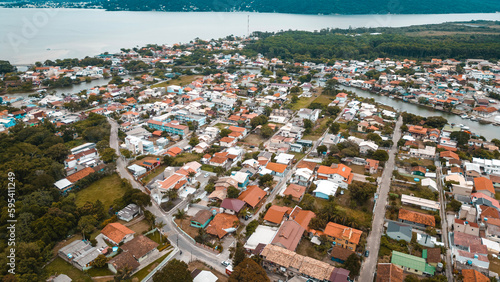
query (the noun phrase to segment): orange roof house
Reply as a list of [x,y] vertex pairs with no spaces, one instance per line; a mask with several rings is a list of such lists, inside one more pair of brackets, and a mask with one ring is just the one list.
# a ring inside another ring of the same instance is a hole
[[300,201],[306,190],[306,188],[307,187],[292,183],[286,188],[284,192],[283,191],[284,196],[288,196],[289,195],[296,201]]
[[427,128],[423,128],[422,126],[410,126],[408,131],[411,133],[419,135],[426,135],[427,133]]
[[306,230],[309,231],[309,224],[312,219],[313,218],[317,216],[314,212],[307,210],[303,210],[298,206],[296,206],[292,211],[289,216],[289,220],[294,220]]
[[406,222],[411,223],[422,226],[430,226],[435,227],[435,220],[434,216],[417,212],[412,211],[403,209],[401,209],[400,208],[398,217],[401,222]]
[[449,151],[444,151],[440,152],[440,157],[442,158],[449,159],[453,159],[458,160],[461,158],[456,153]]
[[291,209],[287,207],[278,206],[276,205],[272,205],[265,214],[264,219],[265,220],[271,223],[277,224],[279,225],[283,219],[286,213],[287,214],[291,212]]
[[103,234],[107,240],[116,245],[129,240],[133,238],[133,234],[135,234],[136,233],[125,226],[117,222],[113,222],[115,223],[110,223],[104,227],[101,231],[101,234]]
[[239,222],[238,218],[236,215],[224,213],[220,213],[216,215],[206,228],[206,232],[209,234],[216,236],[220,239],[224,237],[227,233],[228,234],[233,227],[235,231],[239,224]]
[[243,201],[247,204],[253,208],[255,208],[260,203],[261,203],[267,194],[266,192],[261,189],[256,185],[250,185],[252,186],[248,186],[246,190],[241,193],[238,198],[239,199]]
[[276,173],[284,173],[287,167],[288,166],[284,164],[272,163],[274,162],[269,162],[266,167],[268,169]]
[[87,167],[83,169],[66,177],[67,180],[74,184],[76,182],[93,173],[94,173],[94,170],[92,168],[88,167]]
[[174,157],[183,151],[182,150],[182,149],[178,147],[174,147],[170,149],[167,151],[167,155],[168,154],[173,157]]
[[356,245],[359,243],[362,233],[362,231],[338,224],[337,223],[329,222],[326,227],[324,231],[325,235],[332,238],[344,240],[352,244]]
[[491,197],[494,197],[495,193],[493,183],[490,179],[483,177],[477,177],[475,178],[474,179],[474,189],[478,192],[483,193]]
[[461,280],[464,282],[489,282],[490,280],[489,278],[476,270],[472,269],[463,269],[462,272],[463,279]]

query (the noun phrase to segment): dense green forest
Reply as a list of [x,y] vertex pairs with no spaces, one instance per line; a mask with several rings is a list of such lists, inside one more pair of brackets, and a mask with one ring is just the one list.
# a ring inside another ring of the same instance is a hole
[[[101,202],[88,203],[78,208],[75,203],[75,195],[72,191],[68,196],[62,196],[54,186],[54,182],[65,177],[63,163],[71,148],[84,142],[97,142],[97,148],[100,153],[105,152],[109,145],[110,127],[105,117],[91,113],[88,118],[68,126],[57,128],[48,120],[37,126],[29,127],[19,123],[10,129],[10,134],[0,134],[0,182],[1,230],[7,230],[7,219],[11,219],[8,212],[7,197],[7,189],[10,178],[14,173],[15,193],[16,245],[16,277],[18,281],[45,281],[42,267],[53,255],[52,250],[56,243],[75,233],[79,233],[82,227],[89,224],[95,228],[101,228],[100,224],[112,216],[113,212],[131,202],[140,200],[147,204],[149,196],[132,188],[128,182],[122,183],[126,189],[125,196],[114,204],[114,210],[106,210]],[[76,183],[76,190],[83,189],[95,181],[114,172],[114,165],[110,162],[103,172],[96,172]],[[7,274],[7,250],[13,246],[7,247],[7,232],[0,232],[0,278]],[[7,109],[11,112],[19,109],[2,107],[1,110]],[[80,137],[73,140],[75,132]]]
[[192,0],[178,0],[174,1],[156,0],[141,1],[135,0],[110,0],[101,2],[104,8],[110,10],[130,10],[134,11],[147,10],[176,11],[245,11],[289,13],[300,14],[416,14],[447,13],[470,13],[479,12],[488,13],[500,11],[500,2],[496,0],[405,0],[394,1],[368,0],[350,1],[332,0],[328,1],[320,0],[310,1],[288,0],[284,1],[268,0],[247,0],[243,1],[221,0],[214,1]]
[[316,32],[294,31],[287,31],[276,33],[254,33],[260,38],[246,47],[247,51],[257,52],[269,57],[276,57],[286,60],[301,62],[307,61],[327,63],[331,60],[346,59],[374,59],[379,57],[400,58],[410,58],[422,60],[428,60],[432,58],[453,58],[457,59],[476,58],[497,60],[500,56],[500,38],[496,24],[490,27],[486,25],[476,28],[453,24],[442,24],[444,25],[397,28],[367,28],[351,30],[327,29]]
[[[244,0],[240,1],[226,0],[207,1],[201,0],[149,0],[145,1],[133,0],[96,0],[87,2],[81,7],[91,7],[95,5],[100,5],[107,10],[154,11],[215,11],[219,12],[242,11],[268,13],[315,14],[342,14],[346,15],[355,14],[435,14],[458,13],[491,13],[500,10],[500,2],[496,0],[402,0],[396,1],[366,0],[352,1],[332,0],[328,1],[320,0],[310,1],[288,0],[284,1],[268,0]],[[48,2],[47,0],[30,0],[28,1],[15,1],[4,5],[8,7],[17,7],[32,3],[41,3]],[[73,3],[84,2],[80,0],[57,0],[50,2],[61,3]]]

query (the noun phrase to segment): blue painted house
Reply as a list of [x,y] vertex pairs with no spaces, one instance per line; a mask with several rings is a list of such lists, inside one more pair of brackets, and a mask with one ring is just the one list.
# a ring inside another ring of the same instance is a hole
[[0,118],[0,125],[2,125],[6,128],[8,128],[14,126],[16,123],[14,118],[8,117],[4,117],[6,118]]
[[233,179],[238,182],[238,187],[246,189],[247,185],[248,185],[250,176],[247,173],[239,171],[237,172],[233,171],[231,177]]
[[209,210],[201,210],[196,213],[196,214],[191,220],[190,226],[197,228],[202,228],[204,229],[210,222],[214,217],[214,214]]

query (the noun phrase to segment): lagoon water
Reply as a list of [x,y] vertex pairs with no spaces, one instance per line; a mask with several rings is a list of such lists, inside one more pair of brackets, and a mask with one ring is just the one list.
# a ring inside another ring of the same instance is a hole
[[130,48],[150,43],[163,44],[185,43],[197,38],[205,39],[220,38],[231,34],[240,36],[255,31],[303,30],[312,31],[324,28],[375,27],[385,26],[395,27],[456,21],[481,20],[500,20],[500,13],[472,14],[416,15],[306,15],[236,12],[229,13],[207,12],[131,12],[125,11],[113,12],[91,9],[41,9],[0,8],[0,60],[7,60],[16,65],[28,64],[49,59],[66,58],[79,58],[96,55],[106,51],[115,52],[122,48]]

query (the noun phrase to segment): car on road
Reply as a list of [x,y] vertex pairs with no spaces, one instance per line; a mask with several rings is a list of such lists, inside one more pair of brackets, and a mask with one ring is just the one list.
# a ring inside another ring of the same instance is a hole
[[209,173],[206,173],[204,176],[206,179],[209,175]]
[[222,260],[221,265],[228,267],[227,266],[231,265],[231,263],[227,261],[223,261]]
[[367,250],[364,252],[364,256],[367,257],[368,257],[370,252]]

